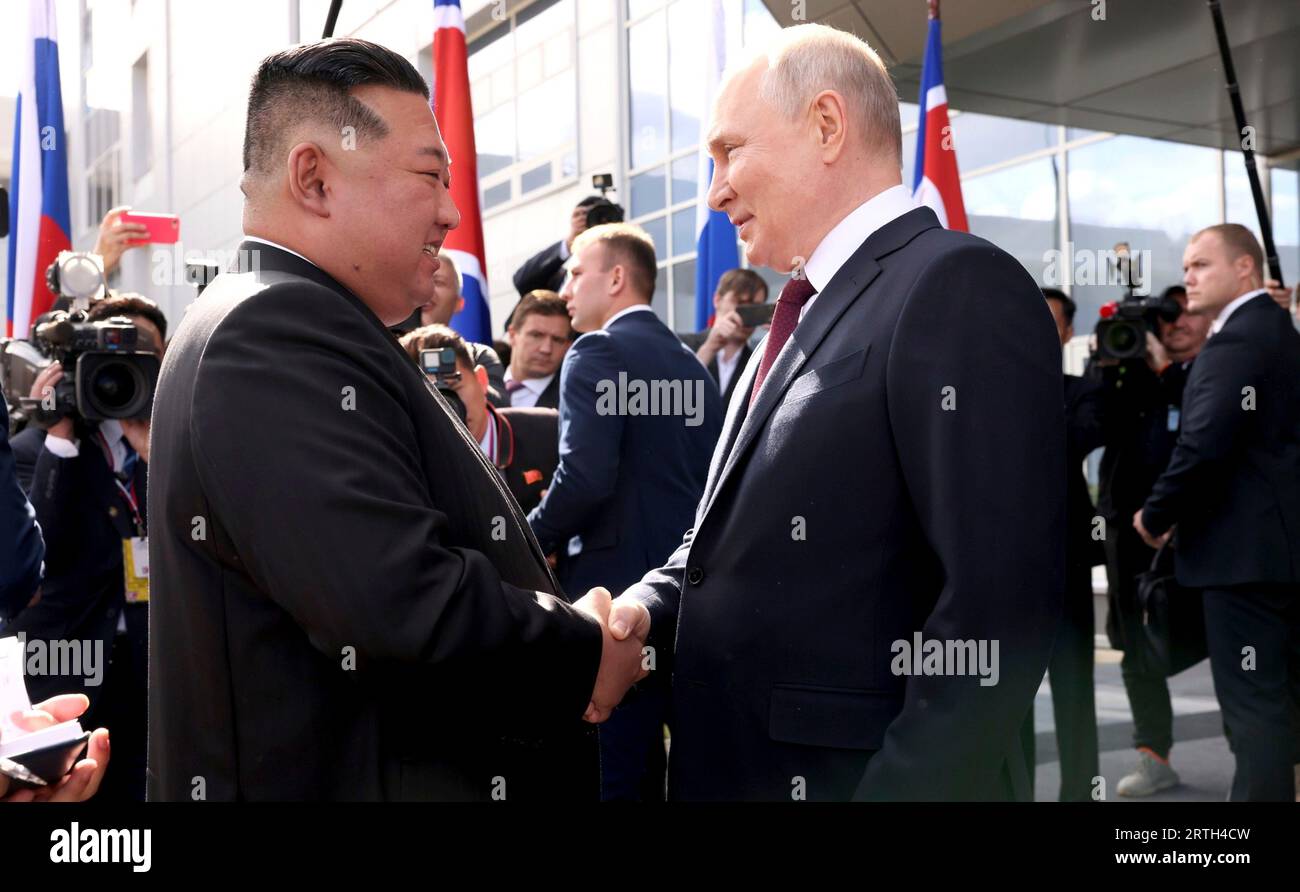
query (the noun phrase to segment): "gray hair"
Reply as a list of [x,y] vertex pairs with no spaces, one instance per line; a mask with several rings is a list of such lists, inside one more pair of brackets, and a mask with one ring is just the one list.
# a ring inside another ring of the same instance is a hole
[[814,96],[825,90],[833,90],[845,98],[853,122],[861,122],[862,136],[869,150],[896,159],[901,167],[902,143],[898,95],[893,82],[878,54],[864,41],[850,33],[819,24],[804,24],[784,29],[756,55],[766,57],[769,66],[762,79],[760,96],[778,108],[790,119],[805,113]]

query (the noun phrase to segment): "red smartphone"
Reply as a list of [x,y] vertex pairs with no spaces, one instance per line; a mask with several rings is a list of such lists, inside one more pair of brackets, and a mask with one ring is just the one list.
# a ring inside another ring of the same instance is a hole
[[145,226],[148,230],[148,238],[130,240],[130,245],[155,244],[175,244],[179,239],[179,217],[175,215],[144,213],[123,212],[119,217],[120,222],[127,224],[137,224]]

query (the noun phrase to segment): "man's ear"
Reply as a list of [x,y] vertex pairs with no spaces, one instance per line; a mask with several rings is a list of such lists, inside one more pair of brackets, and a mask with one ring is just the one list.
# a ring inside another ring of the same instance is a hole
[[480,365],[476,365],[473,372],[482,389],[486,392],[488,389],[488,373],[484,366]]
[[830,163],[836,160],[845,149],[846,130],[845,103],[843,97],[833,90],[824,90],[815,98],[812,109],[819,139],[819,147],[825,163]]
[[626,277],[626,273],[624,267],[620,264],[615,264],[610,271],[610,281],[609,292],[612,297],[617,297],[621,292],[625,283]]
[[296,144],[291,150],[287,160],[288,186],[292,201],[300,207],[320,217],[329,217],[326,188],[326,175],[331,171],[329,163],[320,147],[310,141]]
[[505,337],[507,344],[513,349],[515,346],[515,330],[513,325],[506,328]]

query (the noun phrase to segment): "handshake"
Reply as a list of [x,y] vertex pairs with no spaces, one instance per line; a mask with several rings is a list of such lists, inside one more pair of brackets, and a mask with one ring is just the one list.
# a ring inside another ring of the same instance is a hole
[[596,587],[575,603],[574,607],[595,619],[602,628],[602,654],[594,690],[583,718],[590,723],[604,723],[621,701],[630,687],[648,675],[643,650],[650,628],[650,615],[645,606],[638,601],[620,598],[615,602],[606,588]]

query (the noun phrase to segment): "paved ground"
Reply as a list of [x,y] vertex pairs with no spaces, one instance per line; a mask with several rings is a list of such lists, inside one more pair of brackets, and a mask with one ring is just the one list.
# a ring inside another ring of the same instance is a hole
[[[1171,764],[1181,777],[1182,785],[1143,800],[1132,800],[1114,795],[1116,783],[1135,765],[1136,755],[1132,745],[1132,717],[1119,670],[1120,653],[1109,649],[1103,636],[1098,637],[1095,682],[1101,773],[1106,779],[1106,801],[1223,801],[1227,796],[1233,771],[1233,759],[1225,740],[1208,661],[1204,661],[1169,680],[1174,711],[1174,747],[1171,754]],[[1055,801],[1059,791],[1059,767],[1052,714],[1050,686],[1045,679],[1034,702],[1037,757],[1035,797],[1038,801]],[[1105,597],[1097,598],[1097,630],[1104,629]]]

